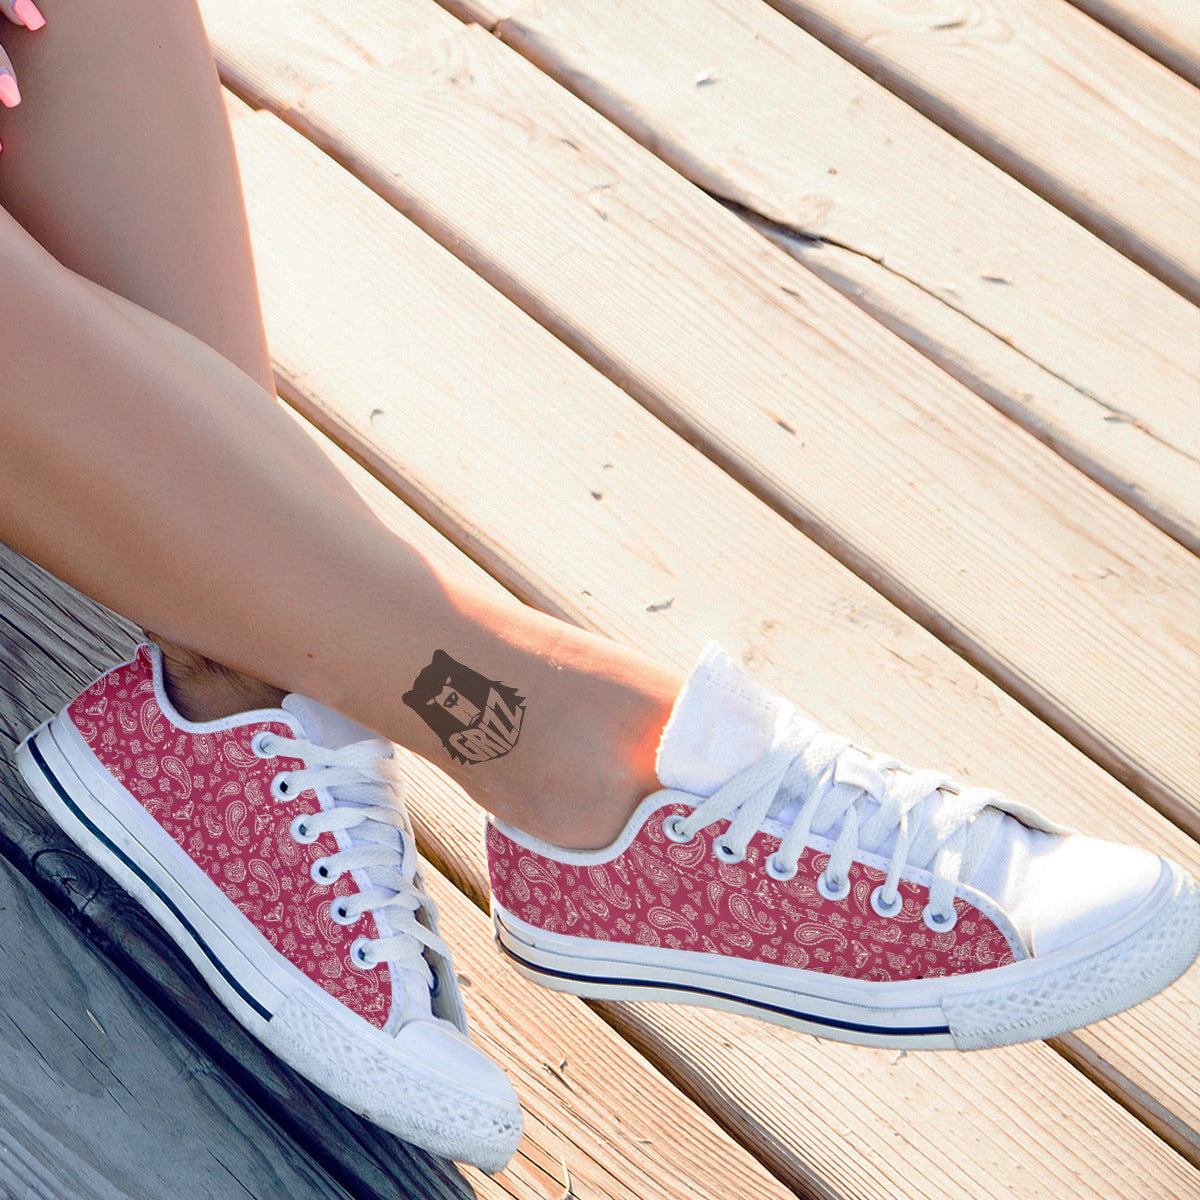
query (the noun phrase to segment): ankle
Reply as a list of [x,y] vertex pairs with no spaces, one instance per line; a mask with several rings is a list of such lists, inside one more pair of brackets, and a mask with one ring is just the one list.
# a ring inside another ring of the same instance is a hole
[[280,689],[241,673],[152,634],[146,633],[162,651],[164,686],[169,700],[178,713],[188,721],[199,723],[220,719],[255,709],[279,707],[286,693]]
[[655,675],[648,671],[639,682],[646,690],[618,695],[602,688],[600,703],[589,712],[581,704],[571,708],[563,727],[546,730],[545,752],[538,754],[534,768],[523,764],[516,775],[499,777],[496,788],[481,788],[478,774],[463,782],[478,802],[497,816],[529,834],[566,849],[591,850],[607,847],[620,835],[643,800],[661,787],[656,773],[657,749],[682,682],[670,671]]

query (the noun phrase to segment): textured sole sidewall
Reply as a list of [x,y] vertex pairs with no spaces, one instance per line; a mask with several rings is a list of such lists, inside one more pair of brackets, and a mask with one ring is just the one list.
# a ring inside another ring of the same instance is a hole
[[260,1036],[262,1043],[337,1100],[380,1127],[445,1157],[471,1162],[490,1174],[502,1169],[515,1153],[524,1125],[516,1095],[508,1104],[465,1088],[460,1081],[438,1071],[434,1063],[402,1055],[385,1035],[369,1029],[379,1040],[362,1037],[330,1021],[324,1006],[314,1005],[310,996],[295,994],[286,999]]
[[[513,917],[492,897],[494,933],[499,946],[519,973],[549,988],[597,999],[673,1001],[746,1014],[832,1040],[894,1049],[982,1049],[1057,1036],[1115,1014],[1153,997],[1184,973],[1200,953],[1200,888],[1183,870],[1169,863],[1155,892],[1115,939],[1099,935],[1073,950],[972,975],[891,984],[870,984],[754,963],[739,977],[735,960],[660,950],[654,963],[641,947],[594,942],[539,930]],[[905,1027],[941,1025],[940,1031],[908,1032]]]
[[1167,902],[1156,910],[1153,917],[1108,948],[1079,961],[1043,972],[1019,988],[991,989],[957,993],[947,998],[944,1006],[959,1047],[966,1051],[1058,1036],[1121,1012],[1153,997],[1178,979],[1200,955],[1200,892],[1194,879],[1172,866],[1174,888]]

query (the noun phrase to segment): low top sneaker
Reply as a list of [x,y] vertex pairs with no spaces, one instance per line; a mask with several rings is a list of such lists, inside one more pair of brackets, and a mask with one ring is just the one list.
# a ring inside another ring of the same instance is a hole
[[157,918],[239,1021],[277,1055],[337,1099],[398,1136],[438,1153],[495,1171],[508,1163],[523,1128],[517,1099],[504,1073],[468,1041],[462,1001],[446,944],[437,933],[435,907],[424,890],[391,745],[305,697],[287,696],[281,710],[261,710],[198,725],[176,714],[165,693],[158,648],[143,645],[132,661],[106,674],[18,747],[18,766],[35,795],[73,840]]
[[595,998],[678,1001],[746,1013],[831,1039],[892,1048],[981,1048],[1058,1035],[1143,1001],[1175,980],[1200,953],[1200,899],[1193,879],[1157,856],[1068,833],[990,790],[962,787],[938,772],[916,771],[824,732],[742,674],[712,645],[680,695],[660,746],[658,772],[663,788],[643,801],[613,845],[590,853],[563,850],[493,820],[487,834],[494,925],[498,943],[522,974],[552,988]]

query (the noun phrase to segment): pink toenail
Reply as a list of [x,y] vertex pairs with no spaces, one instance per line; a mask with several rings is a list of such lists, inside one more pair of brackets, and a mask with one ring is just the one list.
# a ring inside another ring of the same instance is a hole
[[32,31],[42,28],[46,23],[44,18],[32,0],[15,0],[14,7],[14,13],[26,28]]
[[14,107],[20,103],[21,97],[18,85],[13,75],[7,72],[0,72],[0,103],[7,107]]

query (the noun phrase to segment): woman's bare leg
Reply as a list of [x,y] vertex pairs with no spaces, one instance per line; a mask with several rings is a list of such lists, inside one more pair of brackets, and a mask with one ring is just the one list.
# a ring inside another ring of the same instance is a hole
[[[193,3],[174,0],[92,0],[86,17],[48,0],[49,25],[35,34],[7,30],[5,41],[30,102],[2,115],[7,151],[0,159],[0,202],[64,265],[201,338],[267,388],[273,384],[239,182],[228,123],[199,15]],[[278,702],[277,690],[152,634],[163,650],[168,688],[177,707],[194,720]]]
[[[522,828],[562,843],[598,846],[613,837],[638,799],[654,787],[654,748],[681,679],[644,658],[441,574],[381,526],[273,398],[254,360],[262,339],[239,319],[223,331],[207,303],[191,316],[170,286],[153,301],[166,320],[67,268],[44,248],[94,274],[128,269],[124,264],[97,265],[66,218],[50,219],[36,192],[15,181],[22,165],[52,152],[34,148],[37,107],[74,68],[23,38],[4,38],[22,76],[24,125],[6,115],[0,194],[37,238],[0,211],[0,301],[8,318],[0,324],[0,537],[78,587],[176,643],[276,688],[306,692],[448,768],[480,803]],[[512,751],[465,767],[449,758],[438,735],[404,696],[442,653],[524,697],[525,720]],[[129,71],[164,41],[144,11],[143,20],[122,28]],[[72,189],[70,164],[51,161],[44,176]],[[47,2],[45,40],[71,13]],[[145,8],[145,0],[103,0],[111,15]],[[121,292],[155,286],[154,270],[121,284]],[[87,38],[74,53],[97,59],[96,43]],[[120,178],[113,179],[111,201],[120,207]],[[89,7],[87,26],[95,34],[98,14]],[[171,59],[164,71],[174,82],[179,65]]]
[[65,266],[199,337],[269,390],[273,383],[233,146],[216,72],[194,0],[88,0],[86,8],[47,0],[41,7],[49,23],[36,33],[5,27],[0,34],[20,80],[24,103],[0,114],[0,203]]

